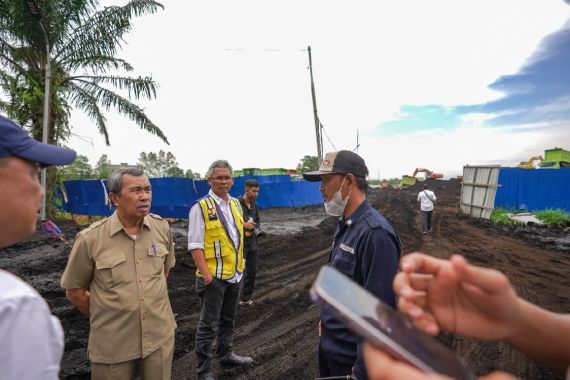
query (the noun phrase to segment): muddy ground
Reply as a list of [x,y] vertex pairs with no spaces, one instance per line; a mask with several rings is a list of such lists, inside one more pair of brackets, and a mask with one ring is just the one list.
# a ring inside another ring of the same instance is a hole
[[[336,220],[326,216],[321,206],[308,208],[261,210],[263,228],[268,234],[261,242],[254,305],[238,309],[235,336],[235,349],[237,353],[251,355],[255,360],[255,366],[247,371],[215,369],[222,379],[312,379],[317,377],[317,333],[318,309],[310,301],[308,290],[320,266],[326,263]],[[434,220],[434,233],[425,237],[418,233],[419,217],[416,199],[418,187],[401,190],[374,190],[369,194],[372,204],[382,212],[400,234],[404,253],[421,250],[438,257],[448,257],[453,253],[461,253],[474,263],[499,269],[507,274],[521,296],[548,309],[559,312],[570,312],[570,244],[568,231],[536,228],[507,228],[457,215],[460,187],[457,181],[435,181],[430,184],[438,197]],[[37,234],[26,241],[0,251],[0,267],[18,275],[35,287],[47,300],[53,313],[62,321],[66,336],[66,344],[61,373],[63,379],[89,379],[89,365],[86,354],[88,321],[71,307],[59,286],[59,279],[63,271],[70,248],[60,241]],[[172,225],[177,246],[177,264],[169,279],[169,294],[178,325],[173,370],[173,379],[193,379],[195,329],[198,316],[198,301],[194,290],[195,270],[191,258],[185,251],[185,222],[176,222]],[[502,343],[477,341],[444,334],[439,338],[463,356],[476,373],[483,374],[493,369],[502,369],[525,379],[556,379],[553,373]],[[59,225],[71,242],[81,227],[71,222],[59,221]]]

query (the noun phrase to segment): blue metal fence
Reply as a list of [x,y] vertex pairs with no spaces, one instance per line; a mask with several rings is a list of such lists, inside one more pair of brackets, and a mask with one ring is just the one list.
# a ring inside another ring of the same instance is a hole
[[[259,208],[284,207],[297,207],[322,204],[322,199],[319,189],[319,182],[294,181],[287,175],[273,175],[271,176],[259,176],[237,177],[230,192],[232,196],[236,197],[243,194],[245,181],[250,178],[255,178],[260,184],[260,194],[258,200]],[[151,178],[150,181],[153,189],[152,212],[164,217],[187,218],[189,210],[195,200],[207,194],[210,188],[207,180],[194,180],[186,178]],[[106,180],[75,180],[64,182],[64,187],[68,202],[62,201],[64,210],[71,213],[80,215],[107,216],[112,214],[114,208],[107,198]]]
[[498,182],[500,186],[498,187],[495,202],[495,208],[503,208],[511,210],[524,210],[533,211],[549,209],[562,209],[570,213],[570,168],[552,169],[553,170],[540,169],[500,168]]

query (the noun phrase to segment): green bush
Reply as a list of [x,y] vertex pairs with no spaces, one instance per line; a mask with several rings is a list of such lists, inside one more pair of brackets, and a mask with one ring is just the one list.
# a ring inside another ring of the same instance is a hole
[[570,225],[570,214],[563,210],[559,209],[548,209],[536,213],[536,218],[548,225],[554,225],[552,226],[562,227]]
[[509,213],[509,211],[505,209],[501,208],[497,208],[495,209],[494,209],[491,215],[490,219],[493,224],[498,224],[498,223],[510,225],[514,225],[516,222],[509,218],[508,219],[507,213]]

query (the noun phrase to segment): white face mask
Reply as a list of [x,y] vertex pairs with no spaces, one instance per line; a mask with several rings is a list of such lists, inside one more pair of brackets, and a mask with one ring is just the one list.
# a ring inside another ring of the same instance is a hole
[[342,187],[347,176],[345,176],[338,191],[335,193],[330,201],[324,201],[324,205],[326,212],[330,215],[340,217],[338,216],[342,216],[350,196],[352,189],[350,189],[349,193],[345,200],[342,199],[342,195],[341,193]]

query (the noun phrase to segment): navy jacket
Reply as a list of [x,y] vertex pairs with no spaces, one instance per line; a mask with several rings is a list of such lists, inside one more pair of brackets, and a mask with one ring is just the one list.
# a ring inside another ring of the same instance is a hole
[[[394,277],[397,272],[400,255],[400,241],[393,229],[386,219],[365,200],[353,213],[349,218],[342,217],[339,221],[335,233],[334,240],[329,260],[329,264],[351,278],[380,299],[392,307],[396,307],[396,297],[392,285]],[[355,360],[354,372],[359,380],[367,378],[362,355],[361,340],[347,329],[343,323],[325,310],[321,308],[321,317],[322,327],[320,347],[326,354],[344,361]]]

